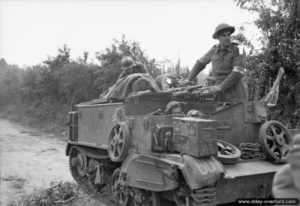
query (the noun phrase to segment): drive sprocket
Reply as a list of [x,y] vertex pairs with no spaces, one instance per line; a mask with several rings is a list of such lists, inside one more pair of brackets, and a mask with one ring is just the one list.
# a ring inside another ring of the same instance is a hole
[[93,179],[94,177],[89,174],[88,173],[87,169],[88,169],[89,156],[88,158],[85,154],[83,154],[75,148],[73,148],[69,156],[69,166],[71,174],[80,187],[88,194],[98,199],[107,199],[111,197],[108,186],[102,185],[97,185],[93,184]]

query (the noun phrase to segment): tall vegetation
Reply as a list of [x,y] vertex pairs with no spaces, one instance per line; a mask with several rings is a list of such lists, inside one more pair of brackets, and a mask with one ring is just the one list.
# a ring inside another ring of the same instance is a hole
[[[262,47],[261,49],[254,48],[254,52],[247,60],[247,77],[250,94],[250,99],[260,99],[267,93],[275,80],[279,68],[283,67],[285,71],[285,78],[281,81],[279,97],[278,103],[276,108],[272,108],[270,112],[271,118],[280,120],[291,127],[300,127],[299,123],[300,115],[300,29],[300,4],[299,0],[235,0],[240,8],[257,14],[258,18],[254,22],[263,35],[259,40]],[[241,39],[248,44],[247,39]]]
[[0,106],[6,105],[10,103],[18,100],[18,97],[20,93],[20,87],[22,79],[22,75],[25,73],[18,66],[14,65],[8,65],[6,61],[4,59],[0,59]]
[[59,49],[57,55],[53,57],[49,57],[41,64],[29,67],[25,70],[13,65],[8,65],[4,59],[0,59],[0,107],[4,108],[6,106],[7,109],[24,117],[30,116],[37,122],[53,122],[59,120],[60,125],[66,119],[67,113],[71,106],[80,102],[87,101],[98,98],[99,94],[104,91],[114,83],[121,72],[120,67],[120,61],[123,56],[131,56],[137,61],[144,63],[147,67],[150,74],[155,77],[161,72],[156,66],[155,59],[149,59],[140,46],[138,42],[126,40],[124,35],[120,41],[114,40],[110,47],[101,52],[96,52],[96,63],[88,63],[89,53],[85,52],[75,60],[70,58],[70,54],[71,50],[65,45]]

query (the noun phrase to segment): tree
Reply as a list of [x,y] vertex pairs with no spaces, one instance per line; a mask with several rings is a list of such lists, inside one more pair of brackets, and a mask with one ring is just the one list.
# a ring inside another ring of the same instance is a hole
[[[300,81],[300,5],[299,0],[235,0],[240,8],[258,14],[258,18],[254,22],[260,30],[262,34],[260,41],[262,48],[256,51],[256,53],[248,58],[247,63],[248,81],[251,92],[251,98],[260,98],[266,94],[272,85],[276,77],[279,68],[283,67],[285,71],[285,78],[281,83],[279,101],[277,107],[271,110],[271,118],[276,118],[291,126],[299,126],[300,112],[294,112],[299,110],[299,93],[295,92],[297,89],[292,89],[296,83]],[[258,86],[256,89],[252,89],[255,79]]]
[[0,59],[0,106],[4,106],[13,103],[17,101],[20,93],[20,84],[22,76],[22,75],[24,71],[17,66],[15,65],[10,65],[6,63],[5,59],[1,58],[3,59]]
[[143,63],[147,66],[149,73],[155,77],[160,71],[156,66],[155,59],[149,59],[141,48],[138,42],[125,40],[125,35],[120,41],[114,40],[110,48],[106,48],[103,53],[98,52],[96,57],[100,64],[100,66],[92,63],[88,63],[89,52],[84,52],[82,57],[80,57],[75,60],[71,59],[71,49],[66,45],[59,49],[56,55],[52,57],[50,56],[41,64],[22,69],[14,65],[8,65],[4,59],[0,59],[0,106],[13,105],[21,117],[30,116],[36,122],[51,122],[59,121],[60,126],[65,122],[70,106],[86,101],[98,98],[101,92],[105,91],[109,87],[114,84],[121,71],[120,66],[120,61],[123,56],[132,56],[135,60]]
[[60,68],[65,64],[66,64],[70,62],[70,49],[66,44],[62,46],[64,47],[58,49],[58,53],[56,57],[49,57],[48,55],[48,59],[43,62],[47,65],[48,65],[51,70],[59,69]]
[[141,48],[139,43],[135,41],[130,41],[125,39],[125,35],[119,40],[114,39],[112,44],[110,48],[106,48],[104,52],[96,52],[96,58],[100,63],[101,67],[101,71],[99,72],[99,76],[98,83],[103,82],[102,89],[105,89],[112,85],[117,79],[118,75],[120,74],[121,70],[120,71],[121,66],[120,64],[122,57],[126,56],[130,56],[136,61],[142,62],[147,68],[149,73],[155,78],[157,76],[161,73],[160,69],[156,66],[155,59],[149,59]]

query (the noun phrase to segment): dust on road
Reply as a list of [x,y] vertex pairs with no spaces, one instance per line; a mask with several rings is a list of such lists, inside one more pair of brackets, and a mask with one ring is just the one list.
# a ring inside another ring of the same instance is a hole
[[4,119],[0,119],[0,205],[6,205],[13,200],[20,198],[22,195],[29,194],[36,189],[47,188],[52,181],[74,181],[69,171],[68,164],[68,159],[65,155],[65,150],[66,142],[63,141],[57,138],[52,134],[44,134],[34,129],[21,126]]

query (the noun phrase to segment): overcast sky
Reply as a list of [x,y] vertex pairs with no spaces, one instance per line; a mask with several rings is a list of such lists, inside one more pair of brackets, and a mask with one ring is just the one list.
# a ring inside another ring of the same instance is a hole
[[[235,26],[245,25],[247,21],[253,22],[254,16],[249,13],[238,8],[233,0],[116,0],[9,0],[0,0],[0,57],[5,59],[9,64],[28,65],[40,64],[48,55],[55,56],[59,47],[60,48],[66,43],[71,49],[72,58],[76,58],[87,50],[93,58],[95,52],[102,51],[111,45],[114,38],[119,40],[124,33],[128,40],[138,41],[149,57],[159,60],[169,59],[175,62],[179,56],[183,65],[187,65],[191,68],[197,59],[202,55],[212,46],[218,42],[212,39],[212,34],[216,26],[220,23],[225,22]],[[250,37],[258,33],[254,26],[246,25],[246,34]]]

